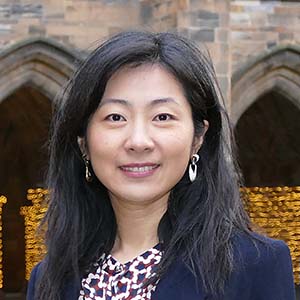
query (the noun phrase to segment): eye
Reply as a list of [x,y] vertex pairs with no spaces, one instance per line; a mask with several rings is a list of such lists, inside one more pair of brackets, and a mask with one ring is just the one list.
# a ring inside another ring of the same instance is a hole
[[119,114],[114,114],[116,113],[112,114],[111,114],[106,117],[105,120],[110,120],[108,121],[116,122],[125,121],[125,118]]
[[156,120],[161,121],[167,121],[173,119],[173,116],[167,113],[163,113],[158,115],[155,117]]

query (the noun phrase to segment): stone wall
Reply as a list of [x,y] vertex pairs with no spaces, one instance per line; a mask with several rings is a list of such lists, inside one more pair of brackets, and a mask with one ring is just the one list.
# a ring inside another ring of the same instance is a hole
[[42,36],[56,40],[67,45],[81,49],[88,49],[97,39],[102,39],[110,35],[123,29],[140,27],[158,30],[166,30],[177,27],[177,11],[187,5],[178,0],[141,1],[135,0],[100,0],[96,1],[88,0],[41,0],[37,1],[19,0],[2,0],[0,3],[0,47],[15,43],[28,37]]
[[226,99],[227,99],[228,109],[230,108],[230,79],[231,75],[230,62],[230,44],[229,21],[229,16],[230,2],[228,1],[212,0],[205,0],[201,1],[190,1],[189,5],[184,9],[178,12],[178,31],[182,33],[200,44],[205,43],[213,60],[220,86]]
[[97,43],[110,35],[123,29],[140,28],[160,31],[169,30],[177,30],[197,42],[205,42],[210,52],[214,62],[220,85],[227,100],[228,108],[230,108],[230,95],[231,77],[234,72],[260,54],[279,45],[300,43],[300,2],[264,1],[196,0],[65,0],[0,0],[0,49],[19,42],[30,37],[40,37],[52,39],[68,47],[86,51],[91,50]]
[[231,43],[231,58],[233,67],[233,71],[237,70],[243,64],[247,63],[250,59],[252,60],[260,54],[271,50],[277,46],[282,45],[300,44],[300,1],[296,2],[266,1],[231,1],[230,6],[230,21]]

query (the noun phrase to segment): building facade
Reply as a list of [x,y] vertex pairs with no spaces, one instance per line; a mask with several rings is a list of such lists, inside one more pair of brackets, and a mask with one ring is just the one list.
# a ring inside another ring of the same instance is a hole
[[43,187],[43,179],[47,164],[46,145],[51,115],[51,103],[81,61],[102,41],[111,35],[125,29],[138,29],[156,31],[172,31],[181,33],[209,50],[234,128],[238,143],[240,161],[247,186],[300,186],[300,121],[300,1],[267,1],[251,0],[245,1],[213,0],[0,0],[0,194],[8,198],[2,212],[3,242],[2,254],[3,288],[4,293],[20,293],[26,288],[25,263],[24,221],[20,213],[20,208],[31,204],[26,195],[29,188]]

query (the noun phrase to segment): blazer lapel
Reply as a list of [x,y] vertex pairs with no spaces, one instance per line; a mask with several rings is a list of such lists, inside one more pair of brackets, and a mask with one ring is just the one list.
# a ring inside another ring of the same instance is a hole
[[69,280],[65,286],[62,291],[62,299],[67,300],[76,300],[79,298],[80,290],[80,282],[78,283],[77,281],[73,280]]
[[183,263],[177,261],[164,276],[160,280],[152,296],[152,300],[203,300],[208,299],[208,295],[204,291],[203,286],[201,281],[195,279],[193,275]]

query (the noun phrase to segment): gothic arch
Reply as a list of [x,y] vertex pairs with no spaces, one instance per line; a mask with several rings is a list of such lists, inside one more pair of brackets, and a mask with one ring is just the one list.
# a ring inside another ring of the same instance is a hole
[[9,200],[2,217],[5,225],[3,229],[3,257],[4,291],[20,291],[24,286],[25,267],[24,222],[19,213],[19,207],[29,204],[26,199],[26,192],[28,188],[43,184],[43,175],[46,164],[47,156],[44,145],[48,135],[51,113],[51,102],[64,84],[76,69],[77,63],[82,59],[80,55],[50,40],[44,39],[29,39],[9,47],[0,52],[0,114],[1,118],[0,139],[0,165],[5,171],[0,178],[1,192],[7,196]]
[[291,101],[300,109],[300,47],[295,45],[291,46],[279,46],[272,50],[264,53],[254,59],[234,73],[232,80],[232,93],[231,118],[234,125],[235,125],[241,116],[257,99],[271,91],[284,95],[284,97]]
[[62,86],[75,70],[78,62],[82,59],[80,54],[65,47],[49,39],[35,38],[23,41],[7,48],[0,52],[0,103],[15,91],[24,86],[30,86],[38,90],[50,99],[53,99]]

